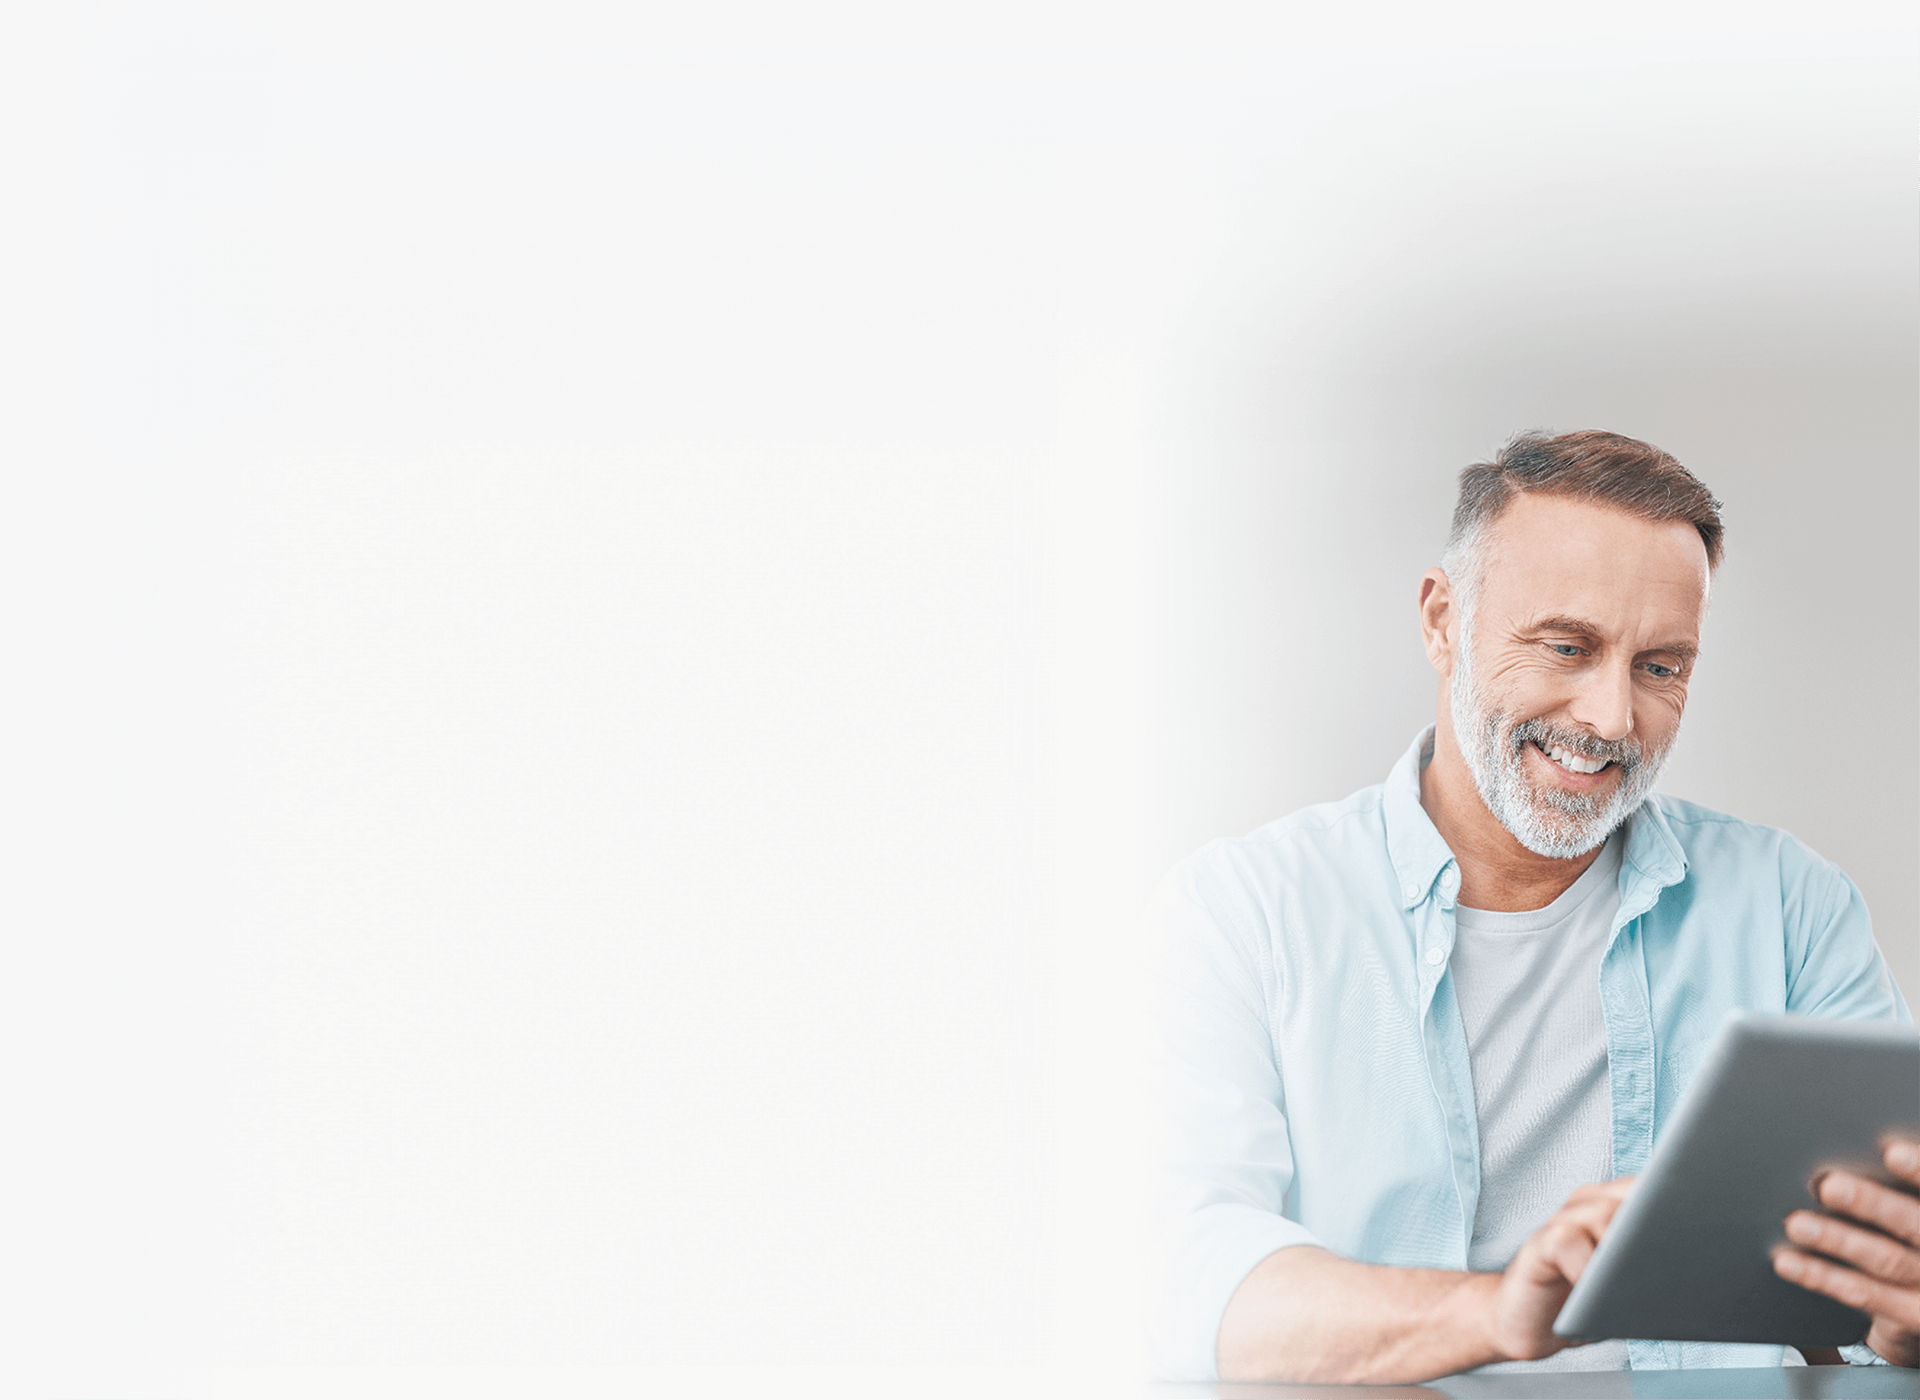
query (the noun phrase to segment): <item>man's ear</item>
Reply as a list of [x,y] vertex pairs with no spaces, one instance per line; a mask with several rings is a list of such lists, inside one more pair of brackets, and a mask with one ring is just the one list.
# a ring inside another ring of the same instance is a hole
[[1459,632],[1459,610],[1452,582],[1442,569],[1435,567],[1425,573],[1420,582],[1418,599],[1419,617],[1428,660],[1442,676],[1450,676]]

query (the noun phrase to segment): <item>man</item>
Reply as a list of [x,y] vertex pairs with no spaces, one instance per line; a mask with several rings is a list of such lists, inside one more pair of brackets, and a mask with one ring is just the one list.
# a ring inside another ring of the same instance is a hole
[[[1850,1018],[1907,1018],[1851,881],[1790,836],[1651,793],[1679,727],[1723,538],[1717,502],[1678,462],[1651,446],[1606,432],[1523,436],[1466,473],[1444,562],[1421,580],[1418,608],[1428,655],[1440,678],[1438,715],[1382,785],[1205,849],[1176,869],[1163,891],[1164,1097],[1170,1125],[1159,1368],[1171,1377],[1396,1383],[1500,1364],[1555,1369],[1781,1364],[1784,1348],[1617,1340],[1564,1350],[1550,1324],[1726,1014],[1736,1008]],[[1796,1212],[1776,1266],[1782,1275],[1871,1310],[1874,1330],[1846,1359],[1920,1365],[1920,1201],[1839,1172],[1821,1185],[1825,1213]],[[1920,1187],[1920,1153],[1889,1147],[1888,1168]]]

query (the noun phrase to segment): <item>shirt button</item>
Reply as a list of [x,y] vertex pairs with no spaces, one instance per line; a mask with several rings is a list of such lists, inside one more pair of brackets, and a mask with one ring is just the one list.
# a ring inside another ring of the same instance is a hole
[[1430,965],[1437,966],[1445,960],[1445,951],[1438,947],[1430,947],[1425,954],[1426,962]]
[[1450,891],[1458,884],[1459,877],[1456,869],[1449,867],[1442,876],[1442,883],[1444,888]]
[[1405,897],[1410,900],[1417,898],[1421,891],[1421,887],[1414,883],[1409,882],[1405,887]]

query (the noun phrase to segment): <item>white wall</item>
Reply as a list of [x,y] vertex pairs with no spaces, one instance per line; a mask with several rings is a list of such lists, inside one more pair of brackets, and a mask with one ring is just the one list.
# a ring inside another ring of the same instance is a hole
[[[1133,1374],[1130,918],[1144,884],[1193,844],[1376,779],[1430,707],[1409,598],[1442,533],[1452,472],[1519,426],[1604,424],[1661,441],[1728,499],[1732,546],[1675,788],[1800,831],[1856,874],[1913,979],[1915,652],[1910,37],[1760,17],[1752,44],[1671,6],[1600,33],[1503,13],[1172,9],[167,4],[50,14],[0,48],[0,155],[18,209],[4,231],[9,679],[1,1082],[11,1130],[8,1259],[32,1283],[0,1372],[34,1394],[521,1395],[620,1393],[1111,1394]],[[1785,497],[1798,480],[1864,491],[1860,509]]]

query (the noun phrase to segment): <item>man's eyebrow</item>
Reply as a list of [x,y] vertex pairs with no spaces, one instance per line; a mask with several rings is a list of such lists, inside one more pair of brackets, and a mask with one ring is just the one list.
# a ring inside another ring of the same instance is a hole
[[[1601,636],[1602,632],[1598,625],[1588,620],[1564,615],[1557,615],[1532,621],[1525,630],[1536,633],[1556,633],[1593,638]],[[1646,649],[1651,652],[1663,652],[1671,654],[1688,664],[1698,659],[1699,647],[1691,642],[1670,642]]]
[[1537,632],[1553,632],[1592,637],[1601,636],[1601,629],[1594,622],[1564,615],[1557,615],[1535,620],[1529,624],[1527,630]]

